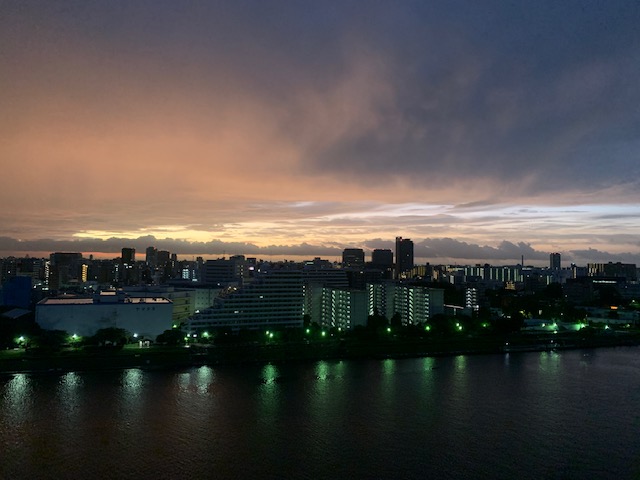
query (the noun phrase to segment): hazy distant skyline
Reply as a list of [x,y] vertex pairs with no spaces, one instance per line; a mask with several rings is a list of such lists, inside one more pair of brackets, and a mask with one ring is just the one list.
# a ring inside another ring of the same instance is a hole
[[416,244],[416,257],[436,262],[485,260],[491,263],[548,263],[549,252],[561,252],[564,262],[620,261],[640,264],[640,4],[635,1],[449,1],[231,2],[195,1],[15,1],[0,2],[0,174],[0,256],[59,251],[83,251],[108,256],[129,245],[141,251],[151,244],[184,256],[220,254],[338,256],[344,247],[392,248],[395,236],[410,237]]

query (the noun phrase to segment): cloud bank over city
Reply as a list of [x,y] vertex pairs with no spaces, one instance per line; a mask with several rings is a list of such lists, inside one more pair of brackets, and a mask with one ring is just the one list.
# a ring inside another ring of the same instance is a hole
[[640,87],[640,5],[636,2],[410,2],[289,2],[15,2],[0,5],[0,86],[4,105],[0,112],[0,154],[1,166],[0,253],[17,254],[66,250],[116,255],[123,246],[164,248],[183,256],[220,254],[338,256],[344,247],[391,248],[396,234],[415,240],[417,257],[434,261],[547,261],[549,252],[558,250],[567,261],[640,261]]

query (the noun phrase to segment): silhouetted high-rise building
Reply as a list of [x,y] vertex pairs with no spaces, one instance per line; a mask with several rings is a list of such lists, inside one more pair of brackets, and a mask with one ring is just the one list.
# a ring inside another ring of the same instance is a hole
[[409,239],[404,239],[401,237],[396,237],[396,259],[395,270],[396,278],[399,278],[402,273],[412,269],[414,264],[414,243]]
[[559,253],[551,253],[550,256],[550,269],[553,271],[559,271],[561,268],[561,254]]
[[168,263],[169,263],[171,257],[170,252],[166,251],[157,251],[157,262],[158,266],[164,266]]
[[57,289],[63,286],[76,285],[86,280],[86,266],[83,262],[83,258],[81,253],[55,252],[50,255],[50,266],[48,280],[50,290]]
[[152,246],[146,248],[146,256],[145,260],[147,264],[148,265],[152,267],[156,266],[158,262],[158,252],[156,248]]
[[373,267],[383,269],[393,268],[393,252],[389,249],[374,249],[372,252],[372,260],[371,262]]
[[126,248],[126,247],[121,249],[121,257],[122,263],[127,265],[131,265],[135,264],[135,248]]
[[342,258],[342,262],[343,266],[350,267],[360,267],[364,266],[364,253],[363,249],[357,248],[347,248],[343,250]]

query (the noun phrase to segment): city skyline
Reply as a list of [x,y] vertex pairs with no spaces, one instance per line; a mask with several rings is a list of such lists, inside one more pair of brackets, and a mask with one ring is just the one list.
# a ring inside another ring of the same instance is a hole
[[640,72],[640,6],[635,2],[541,2],[507,5],[502,2],[367,2],[316,3],[212,2],[15,2],[0,5],[0,59],[3,106],[0,116],[0,153],[3,187],[0,192],[0,256],[76,251],[108,259],[128,245],[140,252],[149,245],[187,257],[242,254],[277,258],[317,256],[339,258],[344,248],[393,248],[396,236],[413,239],[416,259],[438,263],[519,263],[548,264],[550,252],[561,252],[563,264],[616,261],[640,264],[640,141],[640,90],[634,82]]

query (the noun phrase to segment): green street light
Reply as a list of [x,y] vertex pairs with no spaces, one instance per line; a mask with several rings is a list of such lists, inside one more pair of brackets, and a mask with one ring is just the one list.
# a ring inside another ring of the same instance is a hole
[[324,331],[322,331],[321,334],[323,337],[326,336],[326,332]]
[[391,333],[391,328],[389,327],[387,327],[386,331],[388,332],[386,333]]

